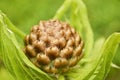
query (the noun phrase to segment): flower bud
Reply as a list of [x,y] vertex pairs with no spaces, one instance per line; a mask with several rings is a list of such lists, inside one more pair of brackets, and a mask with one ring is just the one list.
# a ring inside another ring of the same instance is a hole
[[27,57],[38,67],[42,70],[48,73],[53,73],[55,74],[61,72],[65,72],[69,70],[69,68],[73,67],[74,66],[78,63],[81,58],[83,47],[83,42],[80,37],[80,35],[76,32],[74,28],[69,25],[68,23],[59,21],[60,20],[50,20],[46,21],[40,21],[40,23],[41,24],[33,26],[29,35],[26,35],[25,40],[25,52]]

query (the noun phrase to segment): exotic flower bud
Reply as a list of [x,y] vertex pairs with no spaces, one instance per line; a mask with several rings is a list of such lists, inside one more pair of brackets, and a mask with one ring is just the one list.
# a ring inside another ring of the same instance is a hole
[[69,70],[69,68],[75,66],[79,61],[82,55],[83,46],[83,42],[80,37],[78,33],[74,31],[76,30],[75,29],[65,22],[62,22],[58,20],[50,20],[48,21],[41,21],[39,25],[36,25],[32,27],[30,34],[25,37],[25,53],[30,60],[38,67],[44,71],[50,73],[54,73],[65,72]]

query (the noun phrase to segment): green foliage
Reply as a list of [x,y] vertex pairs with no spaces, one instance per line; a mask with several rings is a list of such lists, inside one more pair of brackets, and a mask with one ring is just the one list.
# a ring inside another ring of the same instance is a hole
[[[93,33],[88,19],[86,7],[82,0],[66,0],[57,12],[54,17],[55,19],[59,19],[67,21],[72,25],[75,27],[75,28],[80,34],[84,40],[85,42],[85,51],[84,53],[85,55],[82,60],[78,63],[76,67],[72,68],[67,72],[58,76],[58,80],[100,80],[104,80],[110,69],[111,64],[116,51],[120,42],[120,33],[114,33],[105,40],[104,38],[101,38],[94,42],[93,35]],[[13,76],[15,80],[53,80],[55,79],[48,74],[39,69],[30,62],[25,55],[22,50],[16,39],[15,35],[20,37],[20,39],[23,39],[25,35],[25,33],[24,33],[15,27],[6,16],[6,15],[1,12],[0,13],[0,54],[4,63],[6,67]]]
[[1,47],[0,49],[3,61],[4,61],[5,65],[9,71],[14,77],[15,80],[23,80],[23,77],[26,80],[34,80],[39,79],[46,80],[50,79],[48,80],[52,80],[48,75],[37,68],[29,61],[23,52],[18,43],[13,32],[12,31],[8,29],[8,25],[10,27],[11,25],[7,23],[6,23],[5,19],[6,21],[6,17],[1,11],[0,13],[0,37],[1,35],[0,44],[1,42],[0,47]]

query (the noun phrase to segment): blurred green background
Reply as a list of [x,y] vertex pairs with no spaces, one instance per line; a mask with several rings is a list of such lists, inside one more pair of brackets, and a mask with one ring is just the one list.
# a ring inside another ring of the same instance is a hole
[[[54,15],[57,10],[63,2],[65,0],[0,0],[0,10],[2,10],[10,19],[13,23],[15,25],[24,32],[29,33],[29,29],[35,24],[37,24],[40,20],[44,20],[51,19]],[[120,0],[84,0],[85,3],[87,7],[88,11],[88,15],[93,31],[95,36],[95,40],[101,37],[105,37],[106,38],[111,34],[114,32],[120,32]],[[107,78],[105,79],[108,80],[120,80],[120,71],[119,69],[111,68],[111,69]],[[11,77],[10,76],[9,77],[7,72],[2,66],[0,61],[0,80],[10,80]],[[119,66],[120,66],[120,47],[119,47],[116,55],[113,61],[113,62]]]

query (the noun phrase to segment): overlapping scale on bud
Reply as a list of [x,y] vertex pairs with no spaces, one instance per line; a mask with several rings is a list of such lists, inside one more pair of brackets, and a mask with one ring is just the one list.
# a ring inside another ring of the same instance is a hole
[[82,55],[83,46],[83,42],[80,37],[78,33],[74,31],[76,30],[68,24],[69,23],[58,21],[60,20],[50,20],[48,21],[40,21],[39,25],[36,25],[32,27],[30,34],[25,37],[25,47],[24,49],[25,53],[30,60],[38,67],[42,70],[49,73],[54,73],[65,72],[69,70],[69,68],[70,68],[76,65],[79,61]]

